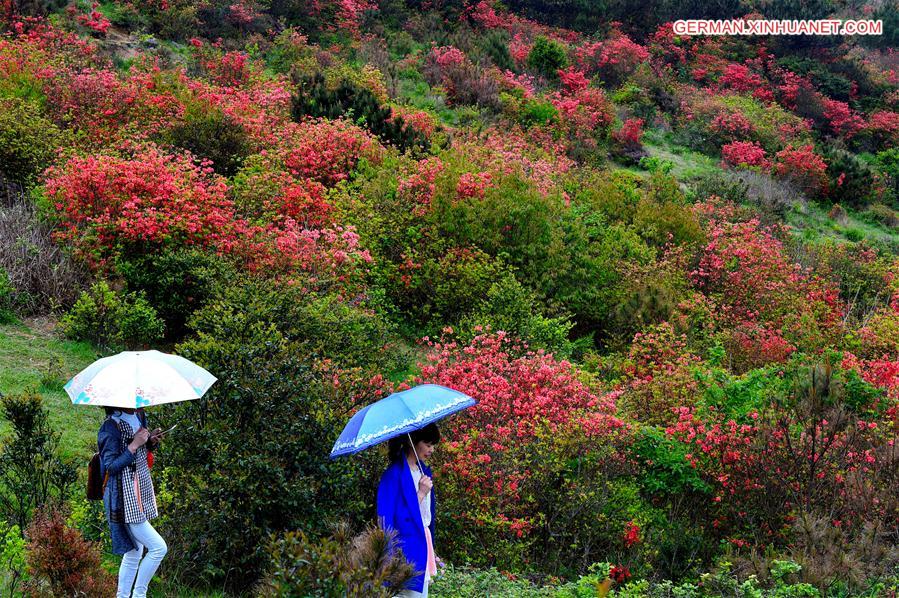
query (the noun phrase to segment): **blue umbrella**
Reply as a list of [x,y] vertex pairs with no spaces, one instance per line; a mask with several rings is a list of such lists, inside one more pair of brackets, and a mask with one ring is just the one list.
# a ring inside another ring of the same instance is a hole
[[332,459],[341,455],[353,454],[394,437],[411,432],[475,404],[475,400],[461,392],[440,385],[423,384],[404,391],[395,393],[358,411],[349,421],[335,443],[330,455]]

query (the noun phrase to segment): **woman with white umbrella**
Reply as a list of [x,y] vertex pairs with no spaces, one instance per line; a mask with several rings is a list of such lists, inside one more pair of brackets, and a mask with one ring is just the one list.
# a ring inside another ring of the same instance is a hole
[[65,389],[75,404],[104,406],[107,415],[98,432],[98,449],[100,457],[100,477],[105,480],[103,492],[104,507],[111,534],[113,553],[123,555],[119,573],[117,598],[145,598],[148,586],[167,551],[167,544],[150,523],[158,514],[150,470],[149,449],[155,447],[163,433],[159,428],[150,433],[143,407],[200,398],[217,379],[208,372],[184,358],[155,351],[125,352],[96,361],[67,383]]
[[[117,598],[145,598],[149,583],[167,552],[166,542],[149,522],[158,516],[155,494],[148,462],[148,449],[154,448],[161,430],[148,431],[146,417],[142,409],[105,407],[107,415],[98,433],[98,445],[101,462],[101,475],[108,480],[104,492],[104,505],[111,534],[113,553],[123,555],[120,568]],[[143,556],[143,548],[147,547],[147,555]]]

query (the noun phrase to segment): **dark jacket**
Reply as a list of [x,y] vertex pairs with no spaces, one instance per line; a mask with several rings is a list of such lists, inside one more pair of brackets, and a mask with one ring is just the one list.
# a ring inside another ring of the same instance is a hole
[[[98,447],[101,463],[101,476],[109,475],[104,492],[104,508],[112,539],[112,553],[117,554],[123,554],[137,548],[128,531],[123,514],[124,508],[120,475],[121,471],[134,462],[135,456],[126,448],[122,451],[121,442],[121,433],[115,420],[110,416],[105,419],[98,433]],[[141,409],[136,413],[142,426],[147,427],[146,415]]]
[[[416,491],[410,469],[404,457],[388,466],[381,478],[377,495],[377,515],[380,523],[384,529],[393,529],[397,531],[398,547],[402,549],[404,556],[420,574],[407,584],[406,589],[422,592],[424,584],[424,574],[427,562],[427,544]],[[435,495],[432,488],[431,495],[431,521],[429,528],[433,540],[435,525]],[[432,476],[431,469],[422,463],[423,475]]]

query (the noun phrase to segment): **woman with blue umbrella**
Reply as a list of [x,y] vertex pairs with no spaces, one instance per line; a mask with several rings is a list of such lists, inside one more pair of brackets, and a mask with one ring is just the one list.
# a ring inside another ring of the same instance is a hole
[[104,479],[103,495],[104,507],[111,534],[113,553],[123,555],[119,571],[117,598],[145,598],[149,583],[167,552],[167,544],[149,521],[158,516],[154,487],[150,475],[151,451],[164,433],[160,430],[149,431],[144,407],[200,398],[217,379],[208,372],[184,358],[155,351],[122,353],[96,361],[68,382],[64,387],[75,405],[103,406],[107,414],[98,432],[98,450],[100,461],[100,479]]
[[396,532],[397,545],[419,574],[406,587],[399,595],[407,598],[427,596],[430,579],[436,572],[436,558],[433,545],[435,502],[431,469],[425,463],[440,440],[440,433],[435,421],[475,404],[475,400],[462,393],[442,386],[426,384],[394,394],[357,412],[347,425],[335,444],[331,457],[353,453],[387,440],[390,463],[380,480],[377,496],[377,513],[380,524],[387,530]]

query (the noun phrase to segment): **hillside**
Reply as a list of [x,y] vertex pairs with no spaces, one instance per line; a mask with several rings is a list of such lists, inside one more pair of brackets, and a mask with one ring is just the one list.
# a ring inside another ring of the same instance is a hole
[[[100,419],[100,411],[70,406],[61,384],[96,358],[127,349],[157,348],[193,359],[220,379],[203,400],[151,409],[158,425],[180,424],[153,465],[162,515],[156,525],[170,546],[156,592],[363,596],[384,581],[349,555],[339,520],[355,535],[374,519],[375,493],[386,458],[382,448],[331,461],[327,453],[352,412],[393,391],[421,383],[443,384],[471,395],[479,404],[441,423],[443,438],[434,454],[437,553],[450,565],[432,589],[435,596],[587,595],[608,577],[615,595],[889,595],[899,584],[899,72],[896,0],[668,2],[333,0],[108,0],[101,3],[0,1],[0,391],[5,395],[0,436],[0,545],[8,565],[6,589],[40,548],[17,540],[45,503],[63,503],[62,531],[100,541],[107,570],[116,567],[99,509],[85,510],[81,486],[47,473],[73,459],[82,479]],[[884,33],[874,36],[682,36],[672,22],[684,19],[880,19]],[[63,464],[24,440],[16,409],[46,414]],[[12,510],[14,488],[31,480],[43,489]],[[47,589],[53,576],[33,566],[29,582]]]

